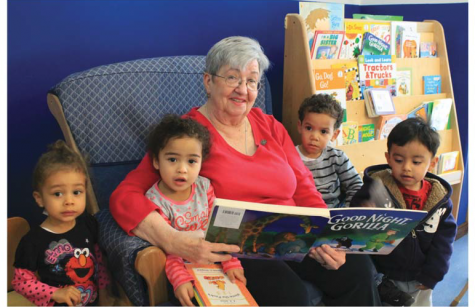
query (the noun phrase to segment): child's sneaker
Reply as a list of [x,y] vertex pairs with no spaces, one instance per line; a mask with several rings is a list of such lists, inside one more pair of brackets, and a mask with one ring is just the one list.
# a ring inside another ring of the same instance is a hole
[[394,306],[411,306],[416,300],[409,294],[405,292],[400,290],[392,281],[385,277],[384,277],[381,283],[378,287],[379,295],[380,293],[380,298],[382,302]]

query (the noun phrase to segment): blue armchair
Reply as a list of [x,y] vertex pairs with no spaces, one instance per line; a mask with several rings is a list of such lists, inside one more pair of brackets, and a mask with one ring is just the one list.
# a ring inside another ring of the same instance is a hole
[[[164,271],[165,255],[160,249],[137,237],[128,236],[113,219],[108,209],[109,199],[111,193],[130,171],[136,167],[145,154],[146,138],[152,126],[168,113],[183,114],[189,111],[192,107],[204,104],[207,98],[203,84],[203,75],[205,64],[205,56],[176,56],[134,60],[126,62],[101,66],[68,76],[49,91],[47,100],[50,110],[58,122],[68,145],[85,156],[90,166],[89,171],[90,179],[87,192],[87,211],[97,216],[100,227],[100,245],[104,249],[113,278],[120,284],[122,293],[120,304],[149,305],[156,305],[167,301],[166,278]],[[261,108],[268,114],[272,114],[270,87],[265,76],[264,86],[259,92],[255,105]]]

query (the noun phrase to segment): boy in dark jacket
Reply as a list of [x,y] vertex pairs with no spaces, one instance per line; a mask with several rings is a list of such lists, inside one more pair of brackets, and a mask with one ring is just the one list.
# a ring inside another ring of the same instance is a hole
[[365,170],[362,189],[356,193],[351,202],[352,206],[363,204],[371,206],[369,191],[371,185],[378,179],[382,181],[390,195],[392,203],[396,208],[428,211],[427,217],[407,236],[391,254],[383,256],[373,256],[377,271],[386,275],[379,288],[381,301],[396,306],[406,306],[414,303],[418,306],[432,306],[432,290],[448,271],[452,248],[456,232],[456,224],[452,214],[452,203],[450,198],[452,191],[450,184],[441,178],[428,172],[437,162],[436,153],[440,143],[439,136],[425,121],[419,118],[410,118],[398,124],[389,134],[387,142],[388,152],[385,154],[388,164],[369,167]]

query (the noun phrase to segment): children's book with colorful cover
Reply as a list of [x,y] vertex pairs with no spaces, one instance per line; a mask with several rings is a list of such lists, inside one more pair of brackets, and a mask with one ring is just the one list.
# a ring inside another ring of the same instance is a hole
[[452,103],[452,98],[446,98],[444,99],[435,99],[433,102],[431,117],[430,116],[431,127],[437,130],[445,130],[447,127],[451,111]]
[[341,127],[342,141],[342,145],[346,145],[358,143],[358,135],[359,137],[358,130],[359,126],[357,121],[349,121],[342,123]]
[[[403,30],[407,30],[411,32],[417,32],[417,23],[415,22],[399,21],[392,21],[390,26],[391,30],[391,38],[390,42],[391,48],[391,55],[398,55],[397,50],[400,50],[400,48],[402,40],[402,32]],[[402,28],[399,29],[399,32],[397,28],[398,26]]]
[[427,122],[429,118],[426,107],[423,103],[412,110],[408,113],[407,118],[411,118],[418,117],[422,118],[423,120]]
[[437,46],[436,42],[421,42],[420,45],[420,58],[430,58],[437,57]]
[[[349,246],[342,242],[343,250],[350,253],[355,252],[354,247],[360,254],[385,254],[397,246],[399,242],[398,237],[402,238],[424,218],[427,212],[402,210],[394,208],[389,197],[381,197],[381,203],[375,203],[378,208],[338,208],[330,209],[288,206],[283,206],[218,199],[214,203],[208,229],[205,237],[207,241],[220,243],[235,244],[241,248],[241,252],[232,254],[240,258],[301,261],[311,248],[325,243],[335,246],[345,237],[354,238],[355,242]],[[378,245],[372,248],[364,248],[374,235],[378,233],[386,234],[388,230],[397,226],[397,237],[392,240],[388,239],[384,249]],[[371,194],[387,194],[384,185],[380,192]],[[365,232],[365,238],[361,232]],[[330,234],[330,230],[335,234]],[[358,250],[363,247],[363,251]]]
[[427,76],[423,76],[423,93],[426,94],[437,94],[441,93],[441,76],[439,75],[431,75]]
[[375,139],[375,128],[374,124],[363,124],[358,126],[358,141],[361,142],[366,142],[371,141]]
[[394,21],[403,21],[403,16],[385,15],[381,15],[361,14],[353,14],[353,19],[358,19],[375,20]]
[[382,115],[379,120],[376,131],[376,139],[380,140],[382,139],[386,139],[394,127],[399,123],[407,119],[407,114],[394,114],[390,115]]
[[449,152],[440,154],[439,156],[439,160],[438,165],[437,174],[442,174],[450,172],[457,170],[458,166],[459,155],[459,151],[452,151],[454,152]]
[[420,33],[408,31],[409,30],[405,30],[402,32],[401,43],[399,58],[418,58],[419,56],[420,42]]
[[[362,55],[358,57],[358,62],[360,82],[360,87],[363,94],[366,89],[375,88],[383,88],[389,90],[392,96],[396,96],[396,64],[394,61],[395,57],[388,55]],[[364,100],[364,97],[360,98]]]
[[344,111],[343,121],[346,121],[346,88],[345,84],[346,80],[345,73],[345,69],[342,68],[338,69],[313,69],[314,76],[315,80],[316,94],[327,94],[333,97],[340,104]]
[[313,59],[338,59],[340,52],[342,43],[344,36],[344,31],[317,30],[314,36],[313,44],[310,50],[312,60]]
[[195,282],[194,287],[195,297],[200,306],[258,306],[258,305],[246,287],[241,281],[237,280],[233,284],[223,271],[222,266],[218,264],[204,265],[190,264],[188,263],[184,265],[194,278]]
[[412,69],[410,68],[401,68],[397,70],[395,74],[396,78],[396,96],[408,96],[412,95]]
[[389,55],[390,51],[390,45],[370,32],[366,32],[363,37],[362,50],[361,54],[364,55]]
[[342,48],[340,54],[340,59],[356,59],[361,53],[362,46],[363,36],[365,32],[369,32],[388,43],[389,43],[390,39],[390,22],[383,21],[361,20],[345,20],[345,37],[343,41]]
[[309,50],[312,47],[315,31],[320,30],[335,30],[340,31],[344,30],[344,4],[338,3],[329,3],[307,2],[299,2],[299,15],[301,15],[305,23],[307,35],[309,43]]
[[345,77],[346,99],[348,101],[355,100],[359,100],[361,96],[358,68],[357,63],[352,61],[353,62],[342,63],[338,63],[331,65],[331,69],[339,69],[343,68],[345,72]]

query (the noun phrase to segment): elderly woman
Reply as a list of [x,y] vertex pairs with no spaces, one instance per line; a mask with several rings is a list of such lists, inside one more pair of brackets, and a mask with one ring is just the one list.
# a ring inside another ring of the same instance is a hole
[[[203,79],[208,99],[203,106],[194,108],[186,115],[208,128],[212,137],[212,147],[208,158],[203,163],[200,175],[210,179],[218,198],[292,206],[327,207],[316,189],[311,174],[302,162],[285,128],[273,117],[253,107],[260,85],[260,80],[270,63],[258,42],[247,37],[230,37],[222,40],[212,47],[206,58],[206,70]],[[247,286],[259,305],[308,305],[307,293],[297,273],[317,284],[324,293],[324,302],[333,305],[375,305],[380,304],[370,269],[371,265],[369,258],[361,255],[345,258],[345,254],[335,251],[328,246],[314,248],[302,264],[293,264],[291,269],[285,262],[242,259],[242,263],[247,280]],[[163,249],[170,254],[175,254],[192,262],[205,263],[229,260],[231,256],[215,253],[240,251],[238,246],[205,242],[202,235],[176,231],[161,218],[157,207],[143,195],[159,179],[152,165],[151,157],[147,154],[136,169],[130,173],[111,196],[110,209],[114,217],[124,230],[131,235],[136,235]],[[310,276],[303,276],[310,270]]]

